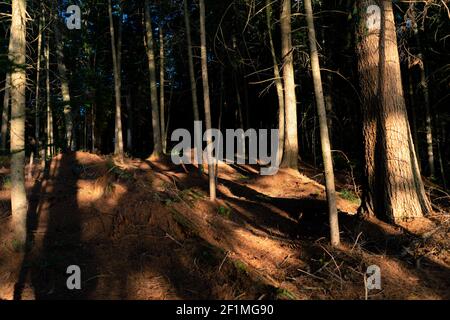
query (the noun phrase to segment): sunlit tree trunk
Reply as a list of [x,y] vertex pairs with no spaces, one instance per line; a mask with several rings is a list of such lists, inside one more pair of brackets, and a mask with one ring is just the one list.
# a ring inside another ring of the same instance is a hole
[[159,28],[159,34],[160,54],[159,52],[160,58],[160,122],[162,137],[162,144],[163,152],[166,153],[166,140],[164,137],[166,136],[165,119],[165,67],[164,38],[163,29],[161,25]]
[[9,113],[10,91],[10,73],[8,72],[7,71],[6,75],[4,91],[3,107],[2,112],[1,136],[1,147],[2,151],[6,151],[6,146],[7,136],[9,117]]
[[9,59],[12,65],[11,78],[11,113],[10,136],[11,164],[11,200],[12,216],[11,225],[13,229],[15,239],[19,244],[24,245],[26,240],[26,220],[28,205],[25,188],[24,174],[25,156],[25,144],[26,96],[26,72],[25,68],[26,56],[26,0],[12,0],[12,17],[9,47]]
[[286,131],[285,136],[284,151],[282,163],[282,167],[291,168],[297,170],[298,158],[297,118],[297,112],[294,75],[293,51],[291,35],[291,0],[282,0],[281,18],[280,19],[283,66],[282,70],[284,86],[285,126]]
[[[205,116],[206,130],[211,129],[211,114],[210,107],[209,84],[208,74],[207,59],[206,39],[205,16],[205,5],[204,0],[200,0],[200,26],[201,48],[201,54],[202,76],[203,88],[204,106]],[[215,169],[211,160],[208,164],[209,184],[209,188],[210,200],[213,201],[216,199],[216,190]],[[208,154],[212,154],[209,150],[213,147],[212,144],[212,138],[209,133],[207,136],[207,142]]]
[[[399,59],[393,11],[391,2],[381,0],[377,1],[359,0],[359,12],[361,12],[359,32],[360,39],[358,47],[360,82],[363,95],[362,108],[365,145],[366,153],[365,162],[367,178],[362,210],[376,215],[385,220],[396,223],[408,218],[420,217],[432,211],[424,190],[409,126],[402,88]],[[374,5],[380,7],[380,24],[368,22],[368,19],[373,19],[373,12],[368,11],[368,5]]]
[[[121,36],[122,32],[119,31],[118,43],[116,48],[115,38],[115,34],[114,23],[112,13],[112,7],[111,0],[108,1],[109,24],[111,43],[112,52],[113,68],[114,77],[115,99],[115,135],[114,154],[120,157],[123,157],[123,136],[122,132],[121,111],[121,60],[120,56],[121,46]],[[122,22],[120,20],[119,23],[121,26]],[[120,15],[119,20],[122,18]]]
[[327,198],[328,204],[331,241],[332,246],[338,246],[340,243],[338,216],[336,204],[336,196],[333,165],[327,125],[327,120],[320,68],[313,17],[313,13],[311,0],[305,0],[304,2],[306,14],[306,18],[308,27],[308,33],[311,56],[310,56],[315,95],[320,127],[320,135],[322,150],[322,155],[324,166]]
[[154,149],[151,157],[156,158],[160,157],[162,153],[162,145],[161,132],[159,111],[158,100],[158,96],[156,80],[156,72],[155,61],[154,48],[153,33],[151,17],[150,10],[150,4],[149,0],[145,0],[145,16],[146,38],[146,50],[148,59],[150,82],[151,110],[152,108],[152,121],[153,135]]
[[282,158],[283,154],[284,145],[285,123],[285,115],[284,98],[282,78],[281,77],[275,50],[272,34],[272,26],[271,21],[272,13],[271,0],[266,0],[266,21],[268,29],[269,42],[273,63],[274,81],[276,88],[279,109],[278,114],[279,141],[278,148],[278,163],[281,163]]
[[60,79],[61,91],[63,103],[63,109],[65,124],[65,132],[66,146],[65,146],[67,150],[75,150],[75,136],[73,133],[73,124],[71,103],[71,99],[67,74],[67,69],[64,60],[63,44],[60,33],[58,24],[54,29],[56,46],[56,55],[57,59],[58,71]]

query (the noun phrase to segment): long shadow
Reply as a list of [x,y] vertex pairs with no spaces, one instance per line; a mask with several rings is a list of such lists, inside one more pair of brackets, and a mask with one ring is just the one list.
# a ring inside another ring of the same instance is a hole
[[[85,284],[83,280],[95,273],[95,262],[90,249],[81,243],[80,212],[77,201],[77,176],[76,171],[77,163],[75,153],[66,153],[61,156],[60,162],[54,168],[57,172],[48,176],[46,190],[41,192],[41,205],[46,205],[48,209],[42,210],[39,219],[39,229],[44,229],[39,234],[45,233],[42,240],[36,239],[36,256],[30,261],[31,273],[31,281],[36,299],[84,299],[95,286],[95,281]],[[81,268],[82,290],[69,290],[66,282],[70,274],[65,273],[69,265],[77,265]]]
[[41,195],[43,181],[49,177],[49,164],[47,161],[44,170],[36,179],[32,188],[28,195],[28,200],[29,204],[27,214],[27,232],[24,257],[20,269],[18,279],[14,288],[14,300],[21,300],[24,289],[30,269],[30,266],[32,262],[32,249],[35,238],[35,234],[38,223],[39,215],[38,209],[40,200],[40,193]]

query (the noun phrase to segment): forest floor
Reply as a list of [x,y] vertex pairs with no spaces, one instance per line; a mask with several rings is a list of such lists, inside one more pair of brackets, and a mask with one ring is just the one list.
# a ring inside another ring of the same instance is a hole
[[[124,299],[450,299],[450,215],[444,212],[400,226],[392,226],[372,218],[362,219],[355,215],[359,201],[350,191],[354,186],[348,176],[338,174],[340,222],[343,245],[337,250],[328,245],[328,222],[325,197],[320,171],[305,166],[301,168],[302,174],[281,170],[276,176],[260,176],[255,167],[220,165],[218,183],[218,201],[212,204],[208,199],[207,178],[198,176],[196,168],[175,166],[167,163],[126,158],[122,164],[110,157],[78,152],[56,156],[46,168],[35,166],[27,180],[29,207],[30,248],[24,256],[12,249],[8,226],[10,188],[8,164],[1,168],[0,174],[3,184],[0,194],[0,299]],[[364,283],[366,268],[377,264],[381,270],[381,289],[366,292]],[[68,265],[79,265],[82,273],[82,289],[69,291],[66,286]]]

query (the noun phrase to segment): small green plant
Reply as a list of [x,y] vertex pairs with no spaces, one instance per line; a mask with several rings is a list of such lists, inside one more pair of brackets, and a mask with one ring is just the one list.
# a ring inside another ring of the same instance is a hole
[[277,297],[282,298],[286,298],[292,300],[293,300],[297,299],[295,295],[291,292],[288,290],[284,288],[278,288],[277,291]]
[[343,189],[339,194],[340,194],[340,197],[353,203],[358,203],[360,202],[360,198],[352,191],[347,189]]
[[248,273],[248,270],[246,264],[240,260],[235,260],[234,263],[234,265],[238,271],[239,271],[246,274]]
[[232,211],[229,207],[225,206],[221,206],[223,205],[219,206],[217,212],[218,210],[218,214],[229,219],[231,216]]

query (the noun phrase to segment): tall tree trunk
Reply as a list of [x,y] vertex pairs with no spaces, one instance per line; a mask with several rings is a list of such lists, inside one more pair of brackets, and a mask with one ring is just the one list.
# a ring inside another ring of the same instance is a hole
[[26,0],[12,0],[12,17],[9,47],[9,59],[12,64],[11,79],[11,112],[10,139],[11,161],[11,200],[12,216],[11,225],[13,229],[15,239],[20,245],[24,245],[26,240],[26,223],[28,204],[26,194],[24,176],[25,154],[25,143],[26,97],[26,71],[24,67],[26,60]]
[[59,77],[60,77],[61,91],[63,103],[63,109],[65,124],[65,135],[66,143],[65,148],[68,150],[75,150],[75,135],[74,135],[71,103],[71,99],[68,80],[66,66],[64,62],[63,42],[62,42],[58,24],[54,28],[56,47],[56,53],[58,69]]
[[47,148],[47,157],[51,157],[54,153],[53,124],[53,119],[51,103],[51,98],[50,75],[50,59],[49,50],[50,52],[49,45],[50,38],[51,37],[47,36],[44,51],[44,57],[46,64],[46,103],[47,125],[47,144],[46,142]]
[[160,119],[158,101],[158,96],[156,80],[156,72],[155,61],[154,48],[153,33],[150,10],[150,4],[149,0],[145,0],[145,16],[146,38],[146,50],[148,59],[150,82],[151,110],[152,108],[152,119],[153,135],[154,149],[151,158],[159,158],[162,153],[162,143],[161,134]]
[[282,50],[283,64],[282,74],[283,73],[285,108],[285,141],[283,159],[281,166],[287,168],[298,170],[298,149],[297,126],[297,112],[294,75],[293,50],[291,36],[291,0],[282,0],[281,19],[280,17]]
[[166,154],[166,140],[164,137],[166,136],[165,119],[165,67],[164,38],[163,29],[161,25],[159,28],[159,35],[160,53],[159,51],[160,59],[160,122],[162,137],[162,143],[163,153]]
[[40,110],[39,106],[40,102],[40,82],[41,62],[42,40],[42,31],[44,22],[43,19],[44,16],[42,11],[39,19],[38,34],[37,62],[36,67],[36,76],[35,99],[35,152],[37,158],[40,152]]
[[278,126],[279,130],[278,155],[278,159],[277,161],[279,165],[282,159],[284,147],[285,121],[285,115],[284,98],[282,78],[281,78],[273,40],[272,34],[272,30],[271,21],[272,13],[271,0],[266,0],[266,20],[268,31],[270,48],[273,62],[274,81],[275,83],[278,101]]
[[2,112],[1,136],[1,147],[2,151],[6,151],[6,146],[8,127],[9,117],[10,87],[10,73],[8,72],[7,71],[6,75],[4,91],[3,107]]
[[[366,155],[365,161],[367,177],[366,191],[363,201],[362,209],[375,213],[378,217],[391,222],[397,223],[405,219],[419,217],[432,211],[424,190],[409,126],[401,81],[400,67],[392,3],[388,1],[359,0],[359,7],[361,14],[359,34],[361,38],[358,46],[360,79],[363,96],[362,104],[364,117],[363,121]],[[368,19],[373,19],[372,12],[368,12],[369,5],[376,5],[369,8],[380,8],[380,23],[368,23]]]
[[332,246],[338,246],[340,243],[338,216],[336,204],[336,196],[333,166],[330,143],[328,132],[326,111],[320,69],[319,58],[317,49],[312,7],[311,0],[304,0],[308,29],[308,33],[311,56],[311,64],[317,108],[319,118],[321,143],[322,149],[322,155],[324,166],[327,198],[329,215],[331,242]]
[[[202,73],[203,91],[205,118],[206,130],[211,129],[211,114],[210,107],[209,84],[208,74],[207,59],[206,39],[205,16],[205,5],[204,0],[199,0],[200,8],[200,26],[201,48],[201,57]],[[210,200],[213,201],[216,199],[216,191],[215,170],[213,162],[209,158],[208,161],[209,187]],[[212,142],[212,138],[209,133],[207,136],[207,142],[208,154],[211,155],[211,148],[213,148]]]
[[[200,121],[198,102],[197,93],[197,87],[194,70],[194,66],[192,48],[191,31],[189,15],[188,8],[188,0],[183,0],[184,8],[184,16],[186,32],[186,36],[188,56],[189,76],[190,80],[192,104],[194,121]],[[202,150],[194,149],[195,159],[197,160],[201,159],[202,155]],[[198,167],[200,174],[203,172],[203,166],[199,162]],[[201,137],[194,136],[194,141],[201,141]],[[194,133],[197,134],[197,132]]]
[[[112,13],[112,5],[111,0],[108,1],[109,25],[111,40],[112,55],[113,65],[114,81],[115,97],[115,135],[114,154],[122,158],[123,156],[123,136],[122,132],[121,111],[121,60],[120,56],[121,46],[121,33],[119,30],[119,34],[117,46],[116,48],[115,37],[114,23]],[[121,26],[122,22],[120,20],[119,23]],[[121,20],[121,15],[119,19]]]

